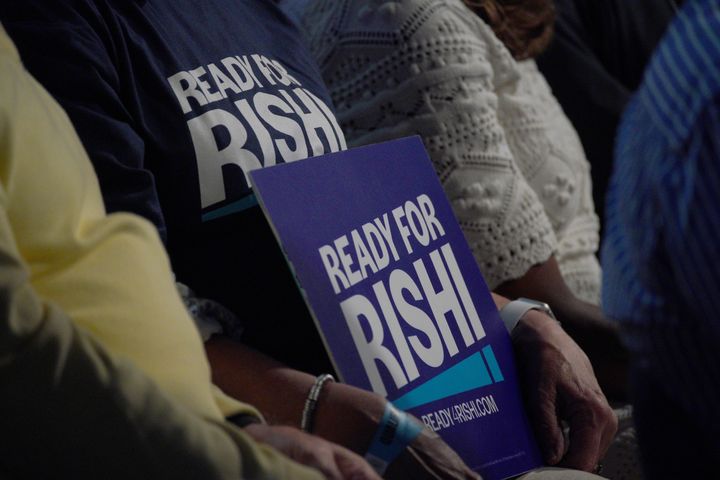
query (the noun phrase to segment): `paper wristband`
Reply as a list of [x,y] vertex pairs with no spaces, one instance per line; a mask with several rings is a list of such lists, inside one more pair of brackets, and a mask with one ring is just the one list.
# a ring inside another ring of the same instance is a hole
[[383,416],[365,458],[380,476],[384,473],[387,467],[408,445],[418,437],[423,427],[421,423],[413,419],[406,413],[394,407],[391,403],[387,402]]

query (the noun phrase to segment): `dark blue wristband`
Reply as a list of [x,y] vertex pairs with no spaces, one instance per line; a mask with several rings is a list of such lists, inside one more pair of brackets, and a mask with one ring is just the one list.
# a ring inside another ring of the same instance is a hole
[[418,437],[423,428],[422,424],[406,413],[394,407],[391,403],[387,401],[384,413],[374,437],[365,457],[368,462],[380,475],[384,473],[388,465],[411,443]]

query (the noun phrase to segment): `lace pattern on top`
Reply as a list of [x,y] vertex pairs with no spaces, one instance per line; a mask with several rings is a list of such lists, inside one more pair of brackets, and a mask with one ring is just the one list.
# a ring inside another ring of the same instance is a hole
[[355,1],[351,0],[316,0],[305,13],[302,22],[312,50],[318,60],[349,143],[356,146],[419,133],[424,142],[462,228],[490,288],[523,275],[531,266],[544,262],[555,252],[571,289],[583,298],[599,301],[599,268],[594,255],[598,242],[598,224],[590,195],[589,168],[577,136],[532,61],[519,65],[485,23],[458,0]]

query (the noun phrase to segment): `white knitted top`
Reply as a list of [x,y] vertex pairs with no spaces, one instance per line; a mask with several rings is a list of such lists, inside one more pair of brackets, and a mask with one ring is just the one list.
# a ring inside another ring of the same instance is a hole
[[600,297],[600,270],[596,257],[599,224],[592,203],[589,167],[578,137],[533,61],[518,64],[491,29],[459,0],[315,0],[305,12],[302,24],[335,104],[337,115],[350,145],[356,146],[414,134],[420,134],[486,281],[491,288],[524,275],[528,269],[555,254],[566,282],[576,295],[597,305]]

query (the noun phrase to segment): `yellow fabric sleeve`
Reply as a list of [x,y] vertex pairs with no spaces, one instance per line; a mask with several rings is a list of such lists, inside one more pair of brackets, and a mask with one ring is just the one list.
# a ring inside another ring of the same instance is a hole
[[0,441],[0,475],[53,479],[62,472],[73,478],[231,478],[320,479],[322,475],[295,463],[223,421],[223,413],[254,412],[252,408],[215,393],[200,338],[175,289],[167,258],[153,227],[131,215],[106,215],[92,167],[64,112],[25,71],[10,40],[0,26],[0,270],[0,418],[0,430],[5,441]]
[[19,246],[21,255],[29,269],[31,283],[40,296],[55,301],[76,324],[88,330],[114,354],[130,359],[164,390],[193,411],[208,418],[216,418],[248,410],[246,406],[225,398],[221,400],[227,411],[220,412],[210,385],[209,368],[198,333],[175,289],[168,260],[154,228],[144,220],[125,214],[106,215],[94,171],[66,115],[52,98],[22,68],[14,48],[4,33],[0,45],[2,56],[2,94],[6,152],[0,170],[0,179],[6,188],[8,217]]
[[129,362],[115,360],[95,338],[75,326],[56,305],[42,301],[30,285],[27,272],[19,257],[5,211],[7,196],[0,185],[0,344],[0,412],[0,430],[7,441],[0,441],[0,478],[89,478],[126,479],[131,478],[216,479],[321,479],[319,473],[296,464],[270,448],[256,443],[241,431],[222,421],[204,419],[168,398],[156,385]]

